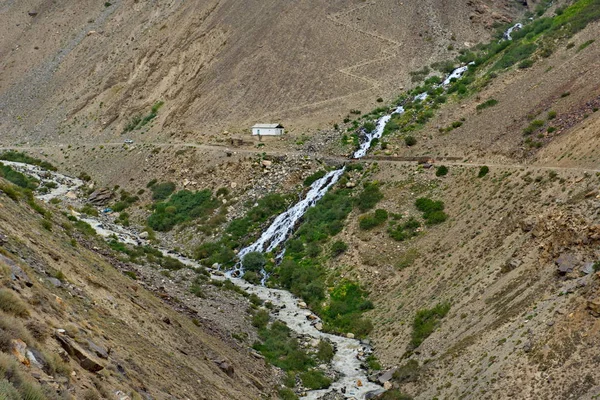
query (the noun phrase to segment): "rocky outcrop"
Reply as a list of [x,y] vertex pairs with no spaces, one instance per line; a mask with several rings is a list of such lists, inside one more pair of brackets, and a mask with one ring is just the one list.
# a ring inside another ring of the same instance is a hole
[[91,195],[87,198],[89,202],[95,205],[104,205],[108,203],[112,198],[113,194],[110,190],[106,188],[102,188],[97,190],[90,194]]
[[55,337],[68,354],[72,357],[85,369],[90,372],[97,372],[103,369],[104,367],[96,357],[90,354],[61,330],[57,330],[55,333]]

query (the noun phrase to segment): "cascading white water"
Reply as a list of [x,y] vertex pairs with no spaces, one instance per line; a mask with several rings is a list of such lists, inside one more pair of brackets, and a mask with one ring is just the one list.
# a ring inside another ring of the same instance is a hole
[[330,187],[336,183],[342,175],[345,169],[343,166],[342,168],[329,172],[323,177],[314,182],[311,186],[304,199],[300,201],[278,216],[262,234],[260,238],[251,245],[239,251],[238,256],[241,260],[247,254],[251,252],[269,252],[273,250],[287,239],[298,222],[305,213],[307,209],[311,207],[319,200],[323,197]]
[[518,30],[523,28],[523,25],[520,23],[516,23],[516,24],[506,30],[503,35],[503,39],[508,41],[512,40],[512,39],[511,35],[513,31]]

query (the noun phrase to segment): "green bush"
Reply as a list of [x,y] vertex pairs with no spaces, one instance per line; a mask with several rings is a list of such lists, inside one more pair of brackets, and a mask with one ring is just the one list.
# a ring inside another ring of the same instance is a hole
[[482,178],[488,174],[489,172],[489,167],[487,166],[481,166],[478,174],[478,178]]
[[444,176],[448,174],[448,167],[442,165],[438,167],[437,167],[435,175],[438,177]]
[[167,182],[156,184],[156,179],[154,184],[149,186],[152,192],[152,199],[156,201],[157,200],[164,200],[168,198],[175,190],[176,186],[173,182]]
[[326,171],[322,170],[321,170],[312,174],[305,179],[303,183],[305,187],[311,186],[317,180],[322,178],[326,175]]
[[550,111],[549,111],[547,115],[547,119],[550,120],[555,119],[557,115],[557,112],[552,110]]
[[410,135],[404,137],[405,144],[410,147],[411,146],[415,145],[417,142],[416,138]]
[[0,310],[4,311],[4,312],[15,316],[24,318],[29,316],[29,312],[26,305],[12,290],[4,288],[0,288]]
[[413,348],[417,348],[428,336],[430,336],[439,325],[441,320],[447,315],[451,307],[449,303],[440,303],[431,309],[423,309],[418,311],[413,322],[413,329],[410,343]]
[[327,388],[331,385],[332,381],[327,377],[319,370],[311,370],[300,374],[303,385],[309,389],[314,390],[323,389]]
[[335,354],[333,346],[327,341],[325,340],[320,340],[317,349],[317,359],[323,362],[328,363],[332,360]]
[[297,400],[299,399],[297,395],[291,389],[287,388],[282,388],[278,390],[279,399],[282,400]]
[[494,70],[507,68],[521,61],[526,59],[537,49],[537,45],[533,43],[528,43],[514,42],[504,53],[501,58],[497,61],[493,67]]
[[395,226],[391,226],[388,230],[388,232],[393,239],[397,241],[403,241],[411,238],[417,235],[417,230],[420,226],[420,224],[415,218],[411,217],[403,224],[398,224]]
[[430,199],[426,198],[418,198],[415,203],[416,208],[423,213],[423,217],[428,225],[432,225],[441,223],[445,221],[448,217],[444,211],[444,203],[441,201],[434,201]]
[[368,121],[363,124],[363,128],[367,133],[371,133],[371,132],[375,131],[376,127],[375,123]]
[[498,104],[498,101],[495,99],[489,99],[484,102],[476,106],[476,108],[479,112],[480,111],[487,108],[492,107]]
[[269,314],[267,310],[258,310],[254,315],[252,318],[252,325],[258,329],[262,329],[266,328],[270,318]]
[[397,383],[401,384],[410,382],[414,382],[418,380],[420,373],[420,368],[419,364],[417,360],[411,359],[396,369],[393,374],[393,378]]
[[530,59],[525,59],[518,64],[518,68],[521,69],[526,69],[532,67],[534,62]]
[[383,199],[383,193],[380,191],[378,183],[371,182],[369,183],[365,183],[363,190],[357,197],[355,201],[360,211],[364,212],[369,210],[373,208],[379,201]]
[[365,230],[369,230],[374,228],[383,224],[387,221],[388,217],[388,212],[382,209],[378,209],[373,213],[366,214],[359,217],[359,225],[360,229]]
[[331,252],[334,257],[338,256],[345,252],[348,248],[348,246],[345,242],[341,241],[337,241],[332,244],[331,248]]
[[259,252],[250,252],[244,256],[242,260],[242,264],[244,268],[250,271],[258,272],[262,270],[266,264],[267,261],[263,254]]

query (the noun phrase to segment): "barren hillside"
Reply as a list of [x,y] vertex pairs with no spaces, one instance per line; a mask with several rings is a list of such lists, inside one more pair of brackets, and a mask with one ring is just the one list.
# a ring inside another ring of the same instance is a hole
[[293,130],[308,127],[322,127],[353,108],[373,108],[378,97],[389,99],[410,82],[408,72],[452,54],[449,49],[472,45],[486,37],[493,23],[507,22],[519,9],[502,1],[399,3],[395,1],[343,1],[323,2],[304,0],[298,2],[228,1],[147,1],[119,0],[103,4],[95,1],[57,2],[29,0],[4,4],[0,10],[0,53],[1,57],[0,96],[2,139],[3,143],[26,142],[51,142],[74,143],[119,138],[125,126],[137,115],[146,116],[154,104],[163,101],[164,105],[151,125],[129,134],[135,136],[149,128],[152,136],[199,138],[208,133],[245,129],[256,121],[280,121]]

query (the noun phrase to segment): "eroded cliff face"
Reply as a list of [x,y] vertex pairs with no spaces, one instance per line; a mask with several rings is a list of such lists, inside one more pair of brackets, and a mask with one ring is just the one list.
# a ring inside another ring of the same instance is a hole
[[465,44],[472,45],[486,37],[493,22],[507,22],[519,9],[499,1],[400,3],[391,0],[374,3],[338,1],[324,3],[307,0],[296,2],[233,2],[228,0],[191,2],[175,1],[155,2],[127,0],[98,4],[92,1],[55,3],[40,1],[9,2],[0,9],[1,30],[0,49],[3,73],[0,82],[0,103],[2,107],[2,141],[6,143],[17,137],[23,142],[61,141],[70,142],[117,138],[134,117],[150,115],[152,106],[163,100],[158,117],[143,128],[155,135],[198,138],[207,133],[247,129],[253,122],[277,120],[292,128],[324,126],[352,108],[373,108],[378,97],[389,99],[410,82],[409,72],[450,55]]

